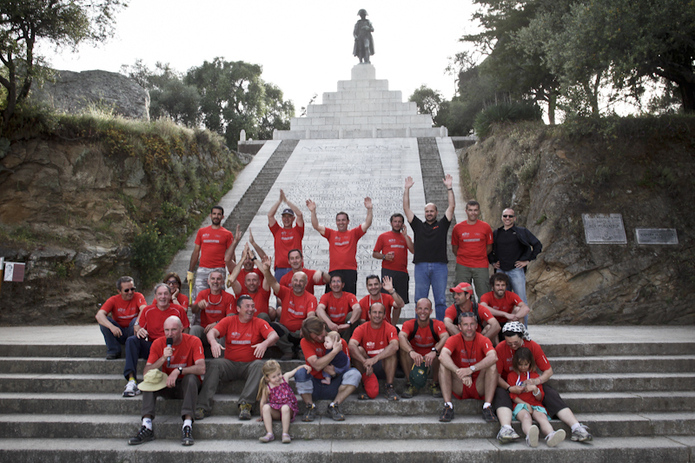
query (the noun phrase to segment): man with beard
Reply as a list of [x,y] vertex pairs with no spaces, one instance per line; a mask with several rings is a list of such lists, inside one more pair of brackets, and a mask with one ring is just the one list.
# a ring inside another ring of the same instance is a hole
[[409,304],[409,277],[407,269],[408,259],[408,251],[414,253],[414,246],[413,242],[407,233],[407,229],[404,224],[404,216],[399,213],[395,213],[390,218],[391,231],[386,232],[379,235],[372,254],[374,258],[382,260],[382,265],[381,274],[382,278],[388,275],[393,281],[393,286],[398,294],[401,296],[405,304]]

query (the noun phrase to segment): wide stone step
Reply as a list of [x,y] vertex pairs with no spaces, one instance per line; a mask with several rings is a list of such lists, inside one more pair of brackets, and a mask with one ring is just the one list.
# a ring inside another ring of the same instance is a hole
[[683,373],[661,373],[657,374],[651,373],[624,373],[602,374],[591,373],[587,374],[562,374],[554,375],[548,382],[559,391],[568,392],[594,392],[603,391],[610,392],[645,391],[692,390],[695,379],[695,373],[685,372]]
[[[654,462],[688,462],[695,445],[695,438],[682,436],[649,437],[595,439],[591,444],[580,444],[568,441],[550,449],[541,444],[534,450],[519,442],[503,445],[492,439],[464,439],[448,440],[420,439],[392,441],[295,440],[287,446],[278,443],[260,444],[257,439],[241,440],[196,440],[194,447],[181,447],[180,437],[156,440],[137,447],[128,446],[123,439],[82,439],[78,440],[44,439],[0,439],[0,456],[4,461],[41,463],[74,462],[78,461],[91,462],[168,463],[173,462],[204,461],[210,463],[227,463],[231,461],[309,463],[392,463],[404,461],[442,463],[459,463],[468,462],[491,463],[527,461],[542,462],[574,461],[589,462],[633,463],[637,461]],[[194,428],[194,438],[197,431],[197,424]]]
[[[325,416],[317,417],[314,422],[307,423],[297,420],[291,426],[292,435],[299,439],[344,439],[381,440],[494,438],[499,428],[498,423],[485,423],[480,416],[459,414],[449,423],[438,422],[438,415],[409,417],[383,415],[379,416],[347,415],[345,421],[337,422]],[[7,414],[0,416],[0,438],[61,438],[72,439],[76,436],[83,438],[106,438],[117,437],[126,439],[136,433],[140,425],[140,415],[46,415]],[[677,435],[695,435],[695,415],[691,413],[647,413],[639,414],[621,413],[617,414],[577,414],[578,420],[589,427],[595,438]],[[195,423],[195,435],[201,439],[254,439],[264,434],[263,424],[255,419],[257,415],[250,421],[241,421],[235,416],[211,416]],[[182,421],[179,415],[158,415],[155,420],[156,435],[169,439],[180,437]],[[555,429],[563,428],[569,434],[569,428],[558,420],[551,420]],[[515,428],[520,432],[519,423],[514,423]],[[275,428],[281,429],[278,421]]]

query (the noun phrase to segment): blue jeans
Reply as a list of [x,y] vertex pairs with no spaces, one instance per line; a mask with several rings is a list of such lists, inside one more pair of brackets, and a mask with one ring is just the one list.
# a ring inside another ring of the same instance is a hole
[[126,341],[125,348],[125,359],[126,361],[124,371],[124,377],[128,380],[131,373],[135,376],[137,376],[137,364],[139,358],[147,359],[149,357],[149,353],[152,342],[136,337],[138,336],[132,335]]
[[275,279],[279,282],[281,278],[292,270],[291,268],[276,268],[274,273]]
[[415,264],[414,274],[415,282],[415,303],[422,298],[428,298],[431,285],[434,299],[436,319],[443,321],[446,309],[446,290],[448,274],[448,267],[447,263],[433,262],[424,262]]
[[298,394],[312,394],[312,401],[323,400],[334,400],[341,385],[351,385],[358,388],[361,379],[361,375],[357,369],[351,368],[342,375],[338,375],[333,379],[329,385],[321,384],[321,380],[306,372],[302,367],[295,374],[295,383]]
[[133,327],[138,317],[134,317],[127,328],[120,327],[111,317],[107,317],[107,320],[115,326],[119,327],[122,333],[120,337],[115,337],[109,328],[99,325],[107,347],[107,355],[112,355],[120,356],[121,352],[122,352],[121,345],[124,345],[128,337],[132,336],[134,334]]
[[[509,289],[515,293],[521,298],[524,303],[528,305],[526,293],[526,284],[525,273],[523,268],[515,268],[509,271],[497,270],[497,272],[504,273],[509,277],[511,285]],[[528,315],[524,319],[524,323],[527,327],[528,323]]]

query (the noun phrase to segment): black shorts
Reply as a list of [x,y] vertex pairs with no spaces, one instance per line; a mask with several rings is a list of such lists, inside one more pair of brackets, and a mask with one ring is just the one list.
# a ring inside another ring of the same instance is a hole
[[[568,407],[564,400],[560,397],[559,393],[546,383],[547,384],[543,384],[544,395],[544,399],[542,403],[550,417],[554,418],[559,411]],[[501,407],[508,408],[512,410],[514,409],[514,405],[507,391],[501,387],[497,387],[495,393],[492,405],[494,411]]]
[[[394,289],[403,300],[405,304],[409,304],[409,274],[405,272],[396,271],[382,268],[381,271],[382,280],[384,276],[388,276],[392,278],[393,282]],[[382,294],[387,292],[382,289]],[[394,323],[398,323],[395,320]]]
[[[329,272],[330,276],[341,275],[344,285],[343,291],[349,292],[356,296],[357,280],[357,270],[340,269]],[[325,285],[325,293],[331,292],[330,285],[330,279],[329,283]]]

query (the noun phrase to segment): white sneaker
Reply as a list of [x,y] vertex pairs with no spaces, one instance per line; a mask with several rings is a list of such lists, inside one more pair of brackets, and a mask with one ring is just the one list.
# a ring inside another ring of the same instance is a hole
[[532,448],[536,448],[538,445],[539,432],[539,428],[535,425],[532,425],[529,430],[526,437],[526,442],[528,446]]
[[564,430],[560,429],[545,437],[546,443],[548,447],[553,447],[557,446],[561,442],[565,440],[566,434]]
[[137,395],[141,394],[141,392],[138,388],[136,383],[134,380],[130,380],[127,384],[123,393],[123,397],[133,397]]

